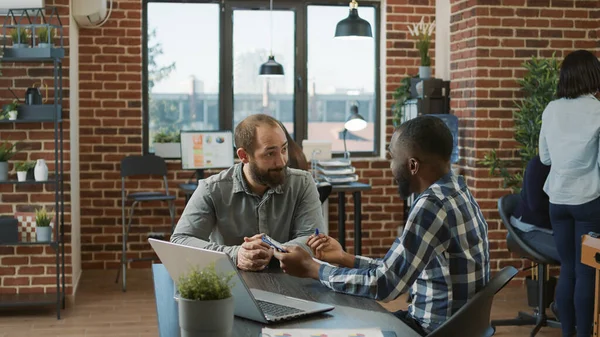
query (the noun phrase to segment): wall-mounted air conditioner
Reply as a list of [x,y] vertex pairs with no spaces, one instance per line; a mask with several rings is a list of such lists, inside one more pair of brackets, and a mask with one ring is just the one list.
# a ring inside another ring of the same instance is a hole
[[[0,0],[0,15],[7,15],[10,9],[36,8],[40,8],[44,7],[44,0]],[[17,14],[19,13],[14,13]]]

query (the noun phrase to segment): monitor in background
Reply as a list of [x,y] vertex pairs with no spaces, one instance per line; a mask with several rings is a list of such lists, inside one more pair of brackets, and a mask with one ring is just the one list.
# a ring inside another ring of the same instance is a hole
[[327,160],[332,158],[332,144],[330,141],[314,140],[306,140],[306,139],[302,141],[302,150],[306,157],[309,162],[313,160]]
[[233,137],[231,131],[214,131],[192,130],[181,130],[181,147],[182,169],[187,170],[196,170],[196,178],[199,180],[204,178],[204,169],[224,169],[233,166],[234,162],[234,156]]

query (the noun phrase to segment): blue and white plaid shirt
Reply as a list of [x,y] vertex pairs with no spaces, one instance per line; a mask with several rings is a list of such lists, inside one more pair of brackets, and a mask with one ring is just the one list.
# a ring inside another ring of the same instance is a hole
[[463,177],[457,176],[450,172],[432,185],[417,197],[409,214],[403,234],[396,240],[383,259],[374,259],[356,256],[354,268],[341,268],[323,264],[319,272],[321,283],[335,291],[372,298],[386,302],[395,299],[411,287],[414,297],[408,313],[428,332],[435,330],[489,282],[489,256],[487,232],[487,226],[479,207],[467,187]]

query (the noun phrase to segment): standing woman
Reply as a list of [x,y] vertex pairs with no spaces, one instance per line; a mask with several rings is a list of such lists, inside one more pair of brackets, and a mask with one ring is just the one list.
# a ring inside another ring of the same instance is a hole
[[600,102],[596,97],[600,88],[600,63],[595,55],[585,50],[579,50],[568,54],[562,62],[557,92],[558,99],[548,104],[542,115],[542,124],[539,141],[539,153],[542,164],[551,165],[550,173],[543,188],[550,200],[550,217],[557,249],[561,263],[560,274],[556,294],[556,301],[561,321],[563,336],[582,336],[588,337],[592,334],[595,274],[594,269],[581,263],[581,236],[590,232],[600,232]]

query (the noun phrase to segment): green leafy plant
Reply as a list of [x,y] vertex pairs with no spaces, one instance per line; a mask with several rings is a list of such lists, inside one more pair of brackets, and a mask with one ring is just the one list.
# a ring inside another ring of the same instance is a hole
[[20,105],[18,101],[19,100],[14,99],[13,101],[5,106],[3,110],[6,113],[11,112],[9,111],[17,110],[18,106]]
[[16,153],[16,142],[15,144],[11,143],[7,140],[2,143],[0,143],[0,162],[6,162],[12,158]]
[[154,143],[179,143],[181,138],[180,131],[178,130],[171,130],[167,128],[162,128],[154,135],[153,140]]
[[235,274],[234,272],[227,275],[219,274],[216,272],[215,263],[213,263],[202,270],[198,270],[198,268],[191,269],[190,272],[181,276],[177,284],[177,288],[182,298],[190,300],[218,300],[228,298],[232,296],[231,291],[234,285],[232,279]]
[[394,127],[398,127],[402,122],[404,114],[404,105],[411,97],[411,78],[419,77],[418,75],[405,77],[401,80],[400,85],[392,94],[393,99],[396,101],[392,107],[393,119],[393,123]]
[[514,139],[518,142],[519,162],[518,171],[513,173],[508,169],[515,166],[508,161],[499,158],[494,149],[479,162],[490,169],[490,175],[503,177],[503,188],[512,188],[515,193],[519,192],[521,188],[524,170],[528,162],[538,154],[539,140],[539,135],[541,128],[541,116],[548,103],[555,99],[560,67],[559,61],[554,57],[546,59],[534,57],[522,64],[527,71],[522,79],[517,80],[523,93],[523,99],[514,103],[518,109],[514,114],[515,134]]
[[26,161],[22,162],[17,162],[15,165],[15,171],[18,172],[25,172],[32,168],[34,168],[36,163],[33,161]]
[[[39,43],[50,43],[52,42],[52,38],[55,34],[55,30],[54,28],[50,29],[49,27],[42,27],[37,30],[38,42]],[[49,38],[49,34],[50,36],[50,41]]]
[[435,29],[435,20],[429,23],[425,23],[423,16],[420,22],[412,25],[412,29],[409,25],[408,27],[409,33],[417,39],[416,45],[420,55],[421,62],[420,66],[431,66],[431,60],[429,54],[429,49],[432,35]]
[[[20,27],[22,28],[14,29],[11,33],[11,37],[14,45],[15,44],[19,43],[22,44],[28,44],[29,42],[29,38],[30,38],[28,30],[26,28]],[[19,34],[20,32],[20,36],[19,38]]]
[[46,209],[45,206],[41,209],[36,209],[35,213],[36,215],[36,226],[39,227],[47,227],[50,225],[51,219],[51,215],[48,214]]

